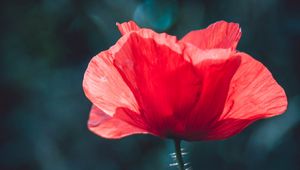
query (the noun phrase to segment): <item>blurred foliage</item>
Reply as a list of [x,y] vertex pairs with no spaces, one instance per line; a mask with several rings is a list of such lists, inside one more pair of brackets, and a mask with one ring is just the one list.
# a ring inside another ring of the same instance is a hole
[[175,169],[168,166],[172,161],[168,154],[174,151],[171,141],[149,136],[134,136],[119,140],[109,140],[103,139],[89,132],[86,126],[90,103],[84,96],[81,85],[84,72],[91,57],[113,45],[120,36],[116,28],[115,23],[134,19],[139,25],[149,27],[160,32],[164,32],[181,37],[191,30],[202,28],[218,20],[234,21],[240,23],[243,33],[238,49],[242,51],[246,51],[266,65],[286,91],[289,98],[289,108],[285,115],[255,123],[240,134],[226,141],[184,143],[185,147],[190,153],[186,159],[190,161],[194,170],[202,169],[259,170],[290,170],[299,169],[300,144],[300,81],[299,77],[300,67],[300,1],[292,0],[245,0],[241,1],[233,0],[222,1],[218,0],[101,0],[74,1],[68,0],[32,0],[22,1],[13,0],[0,2],[0,37],[0,71],[1,81],[0,85],[1,117],[0,129],[1,133],[0,142],[0,170],[7,170],[72,170],[158,170]]

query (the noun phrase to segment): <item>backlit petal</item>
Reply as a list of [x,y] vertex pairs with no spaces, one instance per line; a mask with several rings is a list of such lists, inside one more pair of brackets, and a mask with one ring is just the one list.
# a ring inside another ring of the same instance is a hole
[[83,88],[86,95],[92,103],[112,117],[118,107],[123,107],[128,108],[138,113],[138,107],[134,96],[129,88],[123,80],[119,73],[113,65],[113,58],[110,51],[109,50],[102,52],[93,58],[90,62],[84,76],[83,84]]
[[123,35],[132,31],[138,31],[140,29],[137,24],[133,21],[128,21],[130,22],[126,22],[119,24],[121,23],[116,23],[117,26],[121,34]]
[[236,47],[241,36],[241,31],[238,24],[234,23],[230,23],[223,21],[219,21],[209,26],[205,29],[192,31],[183,37],[181,41],[183,42],[190,43],[196,46],[201,49],[223,48],[224,48],[236,49]]
[[282,113],[286,110],[287,106],[287,100],[286,95],[282,87],[278,84],[269,71],[264,65],[253,58],[247,54],[243,53],[238,53],[235,55],[241,56],[242,61],[241,65],[234,76],[231,82],[230,89],[227,100],[225,109],[221,119],[229,118],[240,119],[250,119],[271,117]]
[[128,118],[124,118],[123,113],[119,112],[113,116],[111,116],[105,113],[101,110],[95,106],[92,106],[88,123],[88,127],[91,131],[100,136],[105,138],[114,139],[118,139],[129,135],[138,134],[145,134],[149,133],[149,132],[136,126],[129,123],[127,122],[133,122],[128,120]]
[[205,134],[199,134],[198,138],[194,138],[194,140],[216,140],[228,138],[240,132],[253,122],[259,119],[266,118],[278,115],[284,112],[287,107],[287,99],[284,91],[273,78],[272,75],[265,66],[248,55],[244,53],[237,53],[236,56],[240,56],[242,61],[231,81],[228,94],[223,112],[217,120],[209,126],[209,130],[206,131]]

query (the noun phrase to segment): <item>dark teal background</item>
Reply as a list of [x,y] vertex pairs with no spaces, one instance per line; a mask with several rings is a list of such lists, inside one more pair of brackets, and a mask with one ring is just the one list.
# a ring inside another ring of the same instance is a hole
[[195,170],[295,170],[300,168],[300,52],[300,1],[294,0],[172,0],[92,0],[83,1],[74,0],[23,0],[0,1],[0,81],[0,170],[173,170],[177,169],[168,165],[173,162],[169,154],[173,151],[173,146],[170,140],[162,140],[156,137],[143,135],[130,137],[120,140],[109,140],[103,139],[89,132],[87,128],[88,115],[91,103],[84,96],[81,85],[84,72],[90,59],[100,51],[107,49],[115,43],[120,35],[114,23],[135,20],[140,26],[149,27],[159,32],[164,32],[181,37],[191,30],[203,28],[216,21],[221,20],[232,21],[240,23],[243,33],[238,49],[248,53],[266,65],[286,91],[289,101],[288,111],[282,116],[256,122],[240,134],[227,140],[211,142],[185,142],[184,147],[189,153],[185,158]]

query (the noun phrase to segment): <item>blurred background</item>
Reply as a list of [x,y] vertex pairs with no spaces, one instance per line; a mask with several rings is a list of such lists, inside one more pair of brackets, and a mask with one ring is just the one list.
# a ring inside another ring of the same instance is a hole
[[0,110],[1,116],[0,121],[0,170],[168,170],[176,170],[168,165],[173,162],[169,154],[173,151],[173,144],[169,141],[150,136],[133,136],[120,140],[109,140],[103,139],[89,132],[87,128],[88,115],[91,104],[84,96],[82,88],[82,79],[89,60],[100,51],[107,49],[115,43],[120,35],[114,23],[134,20],[141,26],[151,28],[159,32],[164,32],[181,37],[191,30],[203,28],[216,21],[221,20],[231,21],[240,23],[243,33],[238,49],[247,52],[266,65],[271,71],[276,79],[285,89],[289,99],[289,109],[284,115],[255,123],[240,134],[227,140],[212,142],[185,142],[184,147],[189,153],[185,158],[192,166],[194,170],[294,170],[300,168],[300,55],[300,1],[294,0],[197,0],[88,0],[84,1],[76,0],[31,0],[21,1],[13,0],[5,1],[0,2]]

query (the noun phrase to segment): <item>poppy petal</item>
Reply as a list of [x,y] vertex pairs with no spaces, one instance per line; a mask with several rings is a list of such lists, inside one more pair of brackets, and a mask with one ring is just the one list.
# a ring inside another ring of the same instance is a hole
[[195,66],[201,79],[202,84],[199,98],[193,110],[189,115],[188,125],[187,130],[187,136],[193,136],[194,132],[201,131],[205,131],[208,126],[217,119],[222,112],[224,107],[229,89],[230,82],[236,71],[239,67],[241,60],[239,56],[232,56],[231,50],[223,49],[215,49],[211,50],[204,50],[200,53],[201,59],[199,63],[199,59],[195,59]]
[[117,26],[121,34],[124,35],[127,33],[131,32],[132,31],[138,31],[140,29],[138,25],[133,21],[128,21],[130,22],[124,22],[120,24],[121,23],[116,23]]
[[119,116],[121,115],[125,115],[119,112],[113,116],[111,116],[105,113],[94,105],[93,105],[90,112],[90,115],[88,123],[88,127],[91,131],[100,136],[105,138],[112,139],[117,139],[125,137],[130,135],[137,134],[145,134],[149,133],[149,132],[136,126],[131,124],[126,121],[124,121],[124,116]]
[[284,112],[287,107],[287,100],[285,92],[277,83],[272,76],[272,75],[264,65],[257,61],[247,54],[243,53],[237,53],[236,56],[241,56],[241,64],[237,70],[231,81],[228,94],[223,112],[215,123],[212,123],[208,131],[204,134],[198,134],[198,137],[193,140],[216,140],[228,138],[240,132],[245,128],[256,120],[270,117],[278,115]]
[[187,48],[194,48],[194,46],[189,47],[182,44],[177,43],[176,37],[170,36],[166,34],[158,34],[148,29],[140,29],[140,30],[126,35],[118,42],[120,49],[114,50],[115,60],[114,62],[120,73],[134,94],[142,110],[141,112],[147,122],[164,136],[175,131],[181,131],[183,126],[176,124],[179,122],[183,122],[182,119],[186,116],[185,113],[192,109],[195,102],[198,97],[200,88],[200,80],[193,65],[185,59],[185,55],[184,50]]
[[230,23],[223,21],[219,21],[209,26],[205,29],[192,31],[190,32],[181,39],[181,42],[190,43],[196,46],[201,49],[223,48],[229,48],[235,50],[239,40],[241,36],[241,30],[239,26],[239,24],[234,23]]
[[230,89],[228,94],[227,103],[223,113],[221,119],[229,118],[240,119],[246,119],[265,118],[274,116],[282,113],[286,110],[287,106],[287,100],[286,95],[283,89],[276,81],[273,77],[269,70],[261,63],[245,53],[237,53],[236,55],[241,57],[242,62],[239,68],[235,74],[231,82]]
[[109,115],[112,116],[114,115],[118,107],[124,107],[132,110],[138,113],[138,107],[134,96],[129,88],[123,80],[119,73],[113,65],[113,58],[111,54],[110,50],[108,50],[100,53],[91,60],[85,73],[83,81],[83,88],[86,95],[92,103]]
[[246,120],[248,119],[226,119],[224,120],[220,120],[215,122],[211,122],[213,123],[213,126],[209,126],[207,129],[200,131],[202,130],[192,132],[187,135],[190,135],[186,137],[187,140],[194,141],[220,140],[226,139],[239,133],[252,123],[258,119]]

